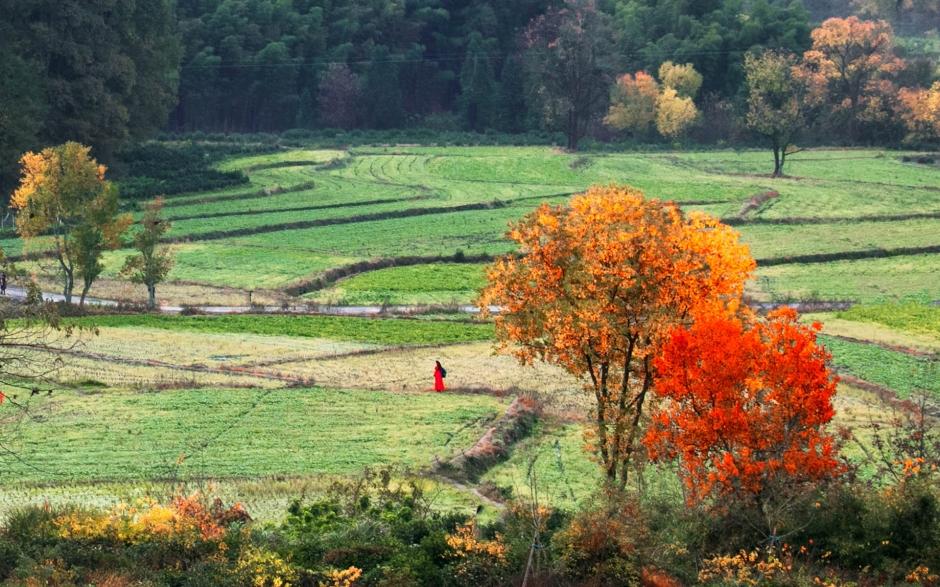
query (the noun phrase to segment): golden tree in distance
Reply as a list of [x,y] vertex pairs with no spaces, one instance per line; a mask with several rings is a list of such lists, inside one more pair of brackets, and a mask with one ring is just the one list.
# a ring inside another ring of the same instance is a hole
[[63,297],[70,304],[76,276],[82,280],[81,303],[83,303],[92,284],[102,272],[101,256],[104,250],[118,248],[120,237],[132,222],[130,215],[118,213],[118,197],[116,188],[105,178],[106,167],[99,164],[90,154],[90,148],[75,142],[68,142],[62,145],[24,154],[21,160],[21,182],[11,198],[11,207],[18,210],[16,224],[19,235],[25,239],[48,235],[63,279]]
[[494,321],[500,350],[511,352],[525,365],[539,359],[560,366],[583,381],[594,398],[592,441],[610,488],[624,488],[635,451],[646,399],[656,377],[653,361],[669,328],[687,322],[695,311],[706,308],[714,314],[733,313],[738,310],[745,282],[756,266],[746,246],[740,243],[735,230],[702,213],[684,214],[675,204],[647,198],[631,187],[594,187],[561,206],[542,205],[510,228],[508,236],[519,245],[521,257],[508,256],[495,261],[488,273],[489,282],[478,301],[485,314],[490,306],[501,307]]
[[866,21],[853,17],[844,18],[829,18],[812,31],[812,48],[804,53],[802,66],[794,71],[808,87],[807,100],[814,105],[823,105],[834,115],[845,117],[851,137],[857,136],[858,125],[863,122],[873,122],[892,116],[892,105],[897,99],[897,90],[892,78],[905,67],[905,62],[894,54],[894,37],[891,25],[884,21]]

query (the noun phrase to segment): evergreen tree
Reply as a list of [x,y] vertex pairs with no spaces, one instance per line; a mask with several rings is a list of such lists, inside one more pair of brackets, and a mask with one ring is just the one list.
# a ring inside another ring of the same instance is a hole
[[484,40],[479,33],[472,33],[466,57],[460,74],[461,89],[460,106],[467,128],[476,131],[481,131],[494,126],[498,107],[499,91],[492,64],[496,51],[496,42],[492,39]]
[[388,47],[381,45],[376,45],[370,53],[370,62],[367,70],[363,95],[364,109],[364,116],[369,127],[380,129],[394,128],[401,126],[404,116],[401,101],[401,92],[399,84],[399,68],[398,61],[390,53]]

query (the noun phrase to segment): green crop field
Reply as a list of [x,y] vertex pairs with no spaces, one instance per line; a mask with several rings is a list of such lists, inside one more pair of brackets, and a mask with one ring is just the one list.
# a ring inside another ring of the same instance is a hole
[[[302,389],[199,389],[145,394],[113,391],[97,393],[64,392],[32,407],[36,417],[22,426],[14,443],[5,448],[22,456],[16,459],[4,458],[4,483],[0,490],[0,515],[20,501],[69,498],[104,504],[116,496],[178,492],[180,486],[211,491],[219,486],[234,499],[260,502],[254,514],[282,515],[289,499],[302,497],[302,491],[318,491],[332,477],[357,475],[366,467],[428,468],[435,457],[444,458],[474,443],[488,421],[502,413],[507,401],[489,396],[414,394],[306,388]],[[259,478],[271,479],[271,485],[262,491],[248,480]],[[279,502],[281,511],[271,511],[270,500]]]
[[[175,195],[166,201],[176,262],[169,278],[173,283],[277,292],[315,278],[324,271],[360,261],[415,256],[502,254],[514,249],[505,238],[506,227],[542,201],[557,203],[593,184],[621,183],[636,186],[652,197],[674,200],[687,207],[734,220],[756,259],[788,263],[761,268],[752,289],[759,298],[818,297],[867,301],[936,298],[940,167],[902,162],[905,153],[871,150],[809,150],[790,157],[787,178],[769,179],[769,153],[762,151],[731,151],[635,153],[566,153],[546,147],[399,147],[357,147],[348,150],[298,149],[233,159],[220,163],[220,169],[245,171],[250,184],[215,192]],[[350,303],[447,303],[468,301],[479,282],[477,270],[446,264],[434,269],[387,270],[374,276],[356,276],[307,298]],[[127,250],[106,254],[104,279],[95,287],[111,293]],[[50,245],[42,236],[25,246],[8,232],[0,242],[7,255],[42,251]],[[798,264],[800,256],[853,254],[871,257],[885,252],[906,256]],[[165,288],[164,301],[215,304],[210,290],[196,298],[180,299],[172,288]],[[770,191],[778,194],[753,209],[744,205],[752,196]],[[125,294],[131,299],[141,299],[142,287]],[[878,277],[892,269],[898,274],[887,280]]]
[[[292,495],[321,492],[330,479],[353,476],[366,467],[388,464],[423,469],[474,444],[517,394],[542,398],[546,417],[480,480],[505,494],[527,495],[533,470],[543,498],[566,509],[589,500],[599,472],[585,456],[581,431],[591,403],[580,382],[552,365],[519,366],[512,357],[493,354],[493,324],[443,312],[473,301],[486,279],[480,257],[514,252],[506,229],[542,202],[558,204],[594,184],[634,185],[651,197],[675,201],[687,211],[704,211],[732,222],[760,263],[747,292],[759,301],[846,300],[866,305],[818,316],[831,322],[819,339],[832,351],[835,370],[906,398],[918,388],[940,397],[930,352],[939,349],[940,251],[940,167],[903,162],[904,151],[811,149],[790,157],[785,178],[770,178],[772,156],[766,151],[570,153],[547,147],[372,146],[343,149],[300,148],[226,160],[218,168],[245,172],[249,183],[216,191],[172,195],[164,201],[175,267],[156,293],[164,304],[242,305],[251,299],[264,304],[434,305],[441,314],[405,319],[309,315],[180,316],[127,314],[67,319],[99,330],[64,360],[54,379],[67,389],[39,405],[39,419],[23,427],[16,440],[23,462],[4,458],[8,473],[0,488],[0,515],[9,504],[80,497],[94,504],[141,495],[166,495],[195,488],[244,501],[265,519],[279,516]],[[836,424],[859,427],[887,412],[884,396],[840,385]],[[140,303],[146,292],[118,275],[129,249],[106,252],[103,273],[90,295]],[[474,509],[481,499],[469,489],[430,479],[444,502]],[[0,232],[0,245],[8,256],[48,250],[46,236],[23,244],[10,229]],[[19,262],[47,288],[56,287],[54,263],[36,258]],[[430,394],[435,359],[447,365],[449,394]],[[127,207],[139,220],[144,202],[130,202]],[[645,483],[661,481],[653,472]]]
[[404,305],[426,303],[446,304],[471,302],[485,283],[485,265],[475,264],[439,263],[387,268],[368,272],[341,281],[328,290],[313,292],[304,297],[321,302],[352,304],[370,304],[379,299],[386,303]]
[[833,364],[837,369],[862,379],[892,389],[900,398],[906,398],[918,390],[930,392],[936,399],[940,399],[940,379],[938,379],[938,362],[925,358],[912,356],[875,345],[849,341],[821,334],[820,342],[826,346],[833,355]]
[[911,303],[904,304],[889,304],[873,306],[857,306],[836,314],[839,318],[856,321],[869,322],[880,324],[903,331],[929,335],[940,341],[940,306],[933,306]]
[[88,317],[70,320],[72,324],[91,327],[132,328],[147,328],[218,333],[242,333],[278,336],[293,336],[365,342],[394,345],[415,344],[448,344],[486,340],[492,338],[492,326],[485,323],[476,324],[398,319],[383,319],[337,316],[295,315],[233,315],[211,316],[122,315]]

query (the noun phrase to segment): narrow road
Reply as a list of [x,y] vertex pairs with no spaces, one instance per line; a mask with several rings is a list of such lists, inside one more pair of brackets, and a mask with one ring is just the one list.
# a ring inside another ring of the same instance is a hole
[[[282,305],[188,305],[186,308],[207,314],[283,313],[321,315],[373,316],[378,315],[407,315],[425,312],[435,306],[401,305],[385,306],[375,305],[337,306],[308,304]],[[119,301],[92,297],[87,297],[85,303],[89,305],[104,307],[118,307],[125,304]],[[9,285],[5,297],[22,300],[26,297],[26,289]],[[160,305],[157,311],[167,314],[179,314],[185,309],[181,305]],[[43,291],[43,299],[52,302],[64,302],[64,295]],[[469,314],[479,314],[479,308],[472,305],[462,305],[455,308],[459,312]],[[498,312],[499,307],[492,307],[491,311]],[[73,296],[73,303],[77,303],[78,296]]]
[[[408,305],[345,305],[341,306],[309,304],[297,304],[293,305],[189,305],[185,308],[205,314],[231,314],[268,313],[313,315],[362,316],[375,316],[384,315],[407,316],[437,310],[455,311],[463,314],[474,315],[480,312],[479,307],[472,305],[462,305],[455,307]],[[752,302],[750,306],[761,311],[768,311],[781,306],[789,306],[801,312],[821,312],[845,310],[854,305],[852,301],[817,301],[813,302]],[[85,304],[103,307],[119,307],[123,303],[119,301],[87,296]],[[13,299],[25,299],[26,293],[22,287],[9,286],[7,290],[6,296]],[[185,307],[178,305],[159,305],[158,312],[166,314],[180,314]],[[43,292],[43,299],[52,302],[64,302],[64,297],[59,293]],[[501,308],[497,306],[491,306],[490,311],[497,314]],[[78,297],[73,296],[73,303]]]

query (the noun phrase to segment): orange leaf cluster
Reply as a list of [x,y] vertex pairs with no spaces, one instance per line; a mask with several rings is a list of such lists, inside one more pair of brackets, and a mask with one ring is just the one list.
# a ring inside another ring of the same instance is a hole
[[561,207],[544,204],[512,226],[508,236],[519,245],[522,256],[501,258],[488,270],[489,284],[482,293],[480,305],[500,305],[504,309],[495,319],[497,334],[504,347],[514,344],[513,353],[526,364],[537,358],[561,365],[575,375],[588,375],[588,359],[621,364],[629,339],[636,339],[635,359],[652,354],[664,330],[702,306],[737,308],[744,284],[756,265],[733,229],[704,214],[684,215],[675,204],[645,198],[641,191],[628,187],[593,187]]
[[611,104],[604,123],[618,129],[629,129],[640,134],[644,134],[649,131],[656,118],[656,105],[660,90],[657,81],[648,73],[644,71],[639,71],[634,74],[626,73],[618,78],[612,90]]
[[812,32],[813,47],[804,53],[803,65],[794,72],[808,85],[810,102],[828,105],[834,112],[845,111],[861,120],[875,120],[887,116],[897,90],[890,78],[904,68],[904,61],[895,56],[893,34],[890,24],[885,21],[866,21],[853,16],[848,18],[830,18]]
[[519,245],[521,256],[500,258],[489,270],[489,282],[479,302],[484,312],[491,304],[503,308],[494,323],[502,349],[511,351],[523,364],[539,359],[562,366],[572,374],[587,379],[596,400],[596,445],[609,480],[624,479],[646,393],[654,376],[651,363],[667,330],[705,308],[714,313],[734,312],[739,306],[745,282],[755,265],[735,230],[704,214],[683,214],[675,204],[645,198],[640,191],[625,186],[594,187],[562,206],[542,205],[511,228],[508,236]]
[[838,470],[833,439],[821,429],[833,418],[832,398],[836,390],[836,381],[827,368],[828,352],[816,344],[816,332],[821,325],[806,326],[799,323],[793,309],[782,309],[763,319],[708,315],[699,317],[691,327],[674,329],[655,363],[659,375],[654,392],[666,401],[648,429],[644,441],[653,459],[678,459],[690,501],[696,502],[710,495],[760,496],[830,476]]
[[940,140],[940,82],[936,82],[928,89],[918,88],[914,89],[908,88],[901,89],[899,98],[902,105],[901,114],[909,133],[907,139],[911,141],[921,141]]

